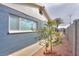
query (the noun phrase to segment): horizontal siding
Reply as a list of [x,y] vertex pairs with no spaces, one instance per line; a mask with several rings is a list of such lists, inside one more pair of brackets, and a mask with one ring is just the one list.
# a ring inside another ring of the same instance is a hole
[[[0,55],[7,55],[13,52],[28,46],[37,42],[38,40],[34,38],[37,37],[37,33],[33,32],[27,33],[29,32],[25,33],[23,33],[19,34],[21,33],[17,34],[8,34],[8,23],[9,17],[8,19],[9,13],[10,13],[18,15],[24,17],[31,17],[29,16],[28,16],[25,14],[13,9],[6,7],[2,5],[0,5]],[[37,19],[32,17],[33,20],[38,22],[38,27],[40,28],[42,25],[42,21],[41,21]]]

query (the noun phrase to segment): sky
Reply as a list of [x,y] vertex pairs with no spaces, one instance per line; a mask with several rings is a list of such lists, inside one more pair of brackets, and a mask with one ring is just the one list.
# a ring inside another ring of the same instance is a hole
[[[77,3],[45,3],[44,5],[49,15],[52,19],[57,18],[61,18],[62,19],[64,23],[60,25],[66,26],[64,25],[68,25],[68,24],[73,22],[73,20],[78,19],[79,19],[79,4]],[[71,17],[72,18],[69,17],[70,15]]]

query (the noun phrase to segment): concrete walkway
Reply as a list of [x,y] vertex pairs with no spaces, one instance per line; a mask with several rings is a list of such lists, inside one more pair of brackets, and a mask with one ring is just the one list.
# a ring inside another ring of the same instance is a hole
[[7,56],[31,56],[41,48],[42,48],[39,44],[39,42],[38,42],[34,44],[24,48],[11,54]]

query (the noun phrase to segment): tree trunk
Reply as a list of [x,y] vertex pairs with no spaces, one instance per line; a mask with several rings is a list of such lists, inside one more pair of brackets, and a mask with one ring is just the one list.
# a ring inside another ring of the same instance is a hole
[[52,41],[51,43],[51,47],[50,45],[51,49],[50,48],[51,52],[52,54]]
[[58,23],[57,25],[57,29],[56,27],[58,33]]
[[52,36],[50,34],[50,46],[49,44],[50,48],[50,54],[52,54]]

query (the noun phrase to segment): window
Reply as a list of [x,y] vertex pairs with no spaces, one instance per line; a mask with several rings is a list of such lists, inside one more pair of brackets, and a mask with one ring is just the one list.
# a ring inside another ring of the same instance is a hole
[[21,18],[20,21],[20,29],[23,30],[31,30],[36,29],[36,23],[32,21],[27,19]]
[[36,30],[37,26],[36,22],[31,20],[31,19],[26,18],[28,19],[21,17],[19,17],[14,15],[10,15],[9,18],[9,33],[13,33],[26,32],[33,32],[33,30]]

